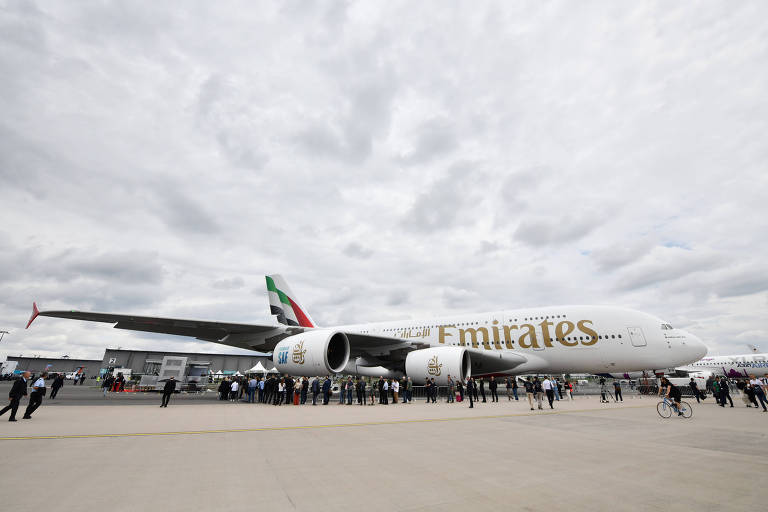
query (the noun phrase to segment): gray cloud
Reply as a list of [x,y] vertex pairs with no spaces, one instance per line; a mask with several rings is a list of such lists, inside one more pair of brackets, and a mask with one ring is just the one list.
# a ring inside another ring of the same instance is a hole
[[272,322],[262,284],[264,273],[282,272],[315,319],[325,325],[558,303],[616,304],[649,311],[692,330],[721,353],[765,335],[764,314],[768,298],[763,262],[768,179],[765,172],[768,71],[764,65],[766,5],[645,5],[633,10],[594,10],[558,5],[545,17],[533,5],[458,6],[445,10],[432,4],[392,3],[381,9],[354,3],[306,4],[171,5],[147,2],[83,4],[8,2],[0,12],[0,190],[0,284],[0,316],[13,333],[4,339],[0,353],[39,350],[99,357],[105,345],[233,350],[189,341],[123,332],[102,325],[41,319],[24,332],[32,299],[54,308],[76,308],[249,322]]
[[[234,276],[236,277],[218,279],[212,283],[212,287],[216,289],[225,290],[232,290],[241,288],[245,286],[245,282],[243,278],[239,276]],[[262,295],[264,292],[262,289],[261,291]]]
[[344,254],[350,257],[354,258],[365,259],[370,258],[373,253],[372,249],[365,247],[356,242],[352,242],[343,249]]
[[514,233],[516,239],[534,246],[543,246],[564,244],[579,240],[597,227],[600,222],[600,216],[594,212],[580,211],[575,211],[572,215],[555,218],[542,216],[528,217],[524,218],[518,226]]

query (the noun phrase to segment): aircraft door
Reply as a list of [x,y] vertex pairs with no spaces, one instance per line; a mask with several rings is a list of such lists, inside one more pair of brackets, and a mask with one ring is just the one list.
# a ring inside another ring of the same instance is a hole
[[647,343],[643,332],[640,327],[628,327],[627,329],[632,345],[636,347],[642,347],[647,345]]

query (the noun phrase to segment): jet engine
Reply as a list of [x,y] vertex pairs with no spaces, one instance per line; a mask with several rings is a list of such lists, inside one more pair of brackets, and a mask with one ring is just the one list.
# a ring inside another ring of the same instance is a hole
[[471,375],[471,366],[470,355],[466,348],[455,346],[453,347],[438,347],[416,350],[407,354],[405,364],[406,374],[415,382],[421,384],[428,378],[435,378],[436,385],[446,385],[449,374],[454,381],[463,380]]
[[348,363],[350,352],[350,346],[347,336],[342,332],[327,330],[312,330],[288,337],[278,343],[273,352],[273,361],[279,372],[299,376],[306,376],[323,375],[342,371]]

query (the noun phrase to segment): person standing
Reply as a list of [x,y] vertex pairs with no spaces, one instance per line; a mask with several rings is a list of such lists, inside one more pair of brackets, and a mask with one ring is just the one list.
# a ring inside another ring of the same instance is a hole
[[715,378],[712,382],[712,392],[717,404],[723,406],[724,408],[724,404],[721,404],[721,396],[722,398],[720,387],[719,379]]
[[553,409],[554,395],[554,384],[553,380],[548,376],[542,383],[542,387],[547,397],[548,402],[551,409]]
[[474,402],[473,397],[476,392],[476,385],[473,377],[470,377],[467,382],[467,393],[469,397],[470,403],[469,408],[473,408],[474,406]]
[[621,401],[623,402],[622,392],[620,384],[620,381],[616,380],[613,381],[615,400],[616,402]]
[[288,405],[293,402],[293,396],[295,391],[294,382],[293,378],[289,375],[285,375],[285,404]]
[[697,385],[693,378],[691,378],[689,384],[689,386],[693,395],[694,395],[697,401],[697,403],[700,403],[700,393],[699,393]]
[[384,405],[388,405],[388,401],[389,385],[388,380],[383,380],[381,392],[381,400],[383,400],[382,404]]
[[230,392],[229,397],[230,401],[234,402],[236,400],[239,388],[239,383],[237,379],[233,377],[233,379],[230,386]]
[[220,383],[218,387],[219,396],[219,400],[225,400],[228,398],[229,390],[229,383],[227,379],[225,377]]
[[748,379],[746,382],[738,379],[736,386],[740,393],[743,402],[747,408],[751,408],[751,404],[756,403],[753,391],[747,392],[750,387]]
[[489,384],[489,389],[491,394],[492,402],[498,402],[497,385],[497,383],[494,376],[491,376]]
[[516,377],[512,377],[512,390],[514,398],[517,402],[519,400],[518,393],[518,387],[517,377],[515,376]]
[[372,382],[370,386],[369,394],[370,396],[370,405],[375,405],[375,400],[376,388],[377,386]]
[[534,398],[534,386],[532,382],[530,377],[526,377],[528,378],[524,381],[524,387],[528,401],[530,406],[530,410],[534,410],[533,404]]
[[248,397],[248,403],[255,403],[256,396],[256,392],[258,388],[258,381],[254,375],[248,380],[248,391],[247,389]]
[[763,409],[763,412],[767,412],[766,404],[767,402],[765,392],[762,386],[762,382],[753,375],[751,375],[750,386],[752,387],[756,401],[756,408],[758,400]]
[[43,398],[46,394],[45,377],[47,377],[47,372],[43,372],[39,378],[33,383],[33,390],[30,394],[28,405],[23,416],[23,419],[31,419],[31,414],[42,404]]
[[384,393],[384,377],[379,377],[378,388],[379,386],[379,405],[384,405],[384,400],[388,399],[387,398],[386,393]]
[[59,390],[64,384],[64,379],[62,374],[58,374],[54,380],[51,387],[52,387],[52,391],[50,397],[53,400],[56,396]]
[[[485,384],[484,379],[480,378],[479,380],[480,394],[482,397],[482,402],[486,404]],[[477,382],[475,382],[475,386],[477,386]],[[476,401],[477,399],[477,394],[475,397]]]
[[399,395],[399,388],[400,384],[398,379],[393,379],[392,383],[393,403],[396,404],[398,403]]
[[[105,397],[107,397],[108,391],[109,393],[112,388],[113,383],[114,379],[111,375],[106,375],[102,383],[102,389],[104,398]],[[73,385],[78,381],[75,378]]]
[[280,406],[286,399],[286,383],[285,378],[281,378],[280,382],[278,384],[278,389],[276,401],[275,405]]
[[562,384],[559,379],[560,378],[556,378],[555,381],[555,386],[556,400],[559,401],[563,395],[562,394]]
[[413,402],[413,384],[412,380],[409,376],[407,379],[406,393],[408,402]]
[[302,387],[302,383],[301,379],[297,378],[294,382],[292,396],[293,394],[293,405],[300,405],[300,400]]
[[463,382],[459,379],[458,379],[456,384],[457,386],[458,395],[457,400],[458,402],[462,402],[464,399],[464,386]]
[[317,405],[317,397],[320,391],[320,387],[319,380],[317,376],[315,376],[312,381],[311,386],[312,396],[312,405]]
[[323,383],[322,389],[323,393],[323,405],[327,405],[329,403],[331,390],[331,381],[328,375],[327,375]]
[[726,376],[720,379],[721,406],[725,408],[726,399],[730,403],[730,407],[733,408],[734,406],[732,399],[730,395],[730,391]]
[[265,383],[264,388],[264,403],[269,404],[273,402],[276,389],[277,382],[274,376],[270,375],[270,376]]
[[353,398],[354,384],[351,376],[349,376],[348,379],[346,386],[347,396],[347,405],[352,405],[353,401]]
[[448,388],[447,403],[454,403],[455,387],[454,382],[450,375],[448,375]]
[[568,399],[572,401],[573,397],[572,393],[573,387],[572,383],[568,380],[565,380],[564,384],[565,392],[566,395]]
[[8,421],[15,422],[18,420],[15,418],[21,399],[27,395],[27,383],[31,375],[30,372],[27,371],[22,374],[21,378],[15,380],[9,392],[9,399],[10,403],[0,411],[0,417],[6,412],[10,410],[11,413]]
[[266,380],[264,376],[260,377],[259,376],[258,385],[258,402],[260,403],[264,403],[264,396],[265,380]]
[[176,383],[175,379],[172,375],[166,382],[163,389],[161,404],[161,408],[165,407],[166,409],[169,402],[171,396],[174,392],[176,387]]
[[366,382],[364,378],[360,378],[359,381],[359,392],[360,398],[359,402],[361,406],[367,405],[366,404]]
[[544,393],[541,381],[538,380],[538,377],[534,377],[533,385],[534,389],[535,396],[539,410],[543,410],[543,397]]
[[239,386],[238,395],[238,400],[241,400],[244,394],[247,393],[247,380],[243,377],[239,377],[237,378]]
[[309,385],[309,381],[307,377],[302,377],[301,382],[301,391],[300,402],[302,405],[306,404]]
[[426,402],[428,405],[431,401],[431,382],[429,378],[426,378],[425,387],[424,389],[426,398]]

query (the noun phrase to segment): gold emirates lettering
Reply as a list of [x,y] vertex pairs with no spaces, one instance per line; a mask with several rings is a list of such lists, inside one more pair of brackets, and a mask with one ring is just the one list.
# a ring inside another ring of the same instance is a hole
[[[477,348],[481,346],[487,350],[493,349],[502,350],[501,333],[503,331],[504,347],[508,349],[514,349],[515,339],[515,334],[519,335],[517,342],[520,348],[529,349],[552,348],[554,343],[559,343],[567,347],[574,347],[580,344],[576,337],[571,335],[576,329],[587,337],[579,342],[586,347],[596,344],[598,337],[597,332],[592,328],[593,322],[589,320],[580,320],[575,323],[566,320],[555,323],[549,319],[546,319],[536,325],[540,328],[541,338],[537,334],[536,326],[529,323],[518,325],[502,325],[500,330],[498,320],[493,320],[490,332],[486,327],[466,328],[458,328],[459,345]],[[449,337],[453,337],[454,333],[449,331],[457,329],[456,325],[440,325],[438,332],[438,342],[444,344]]]

